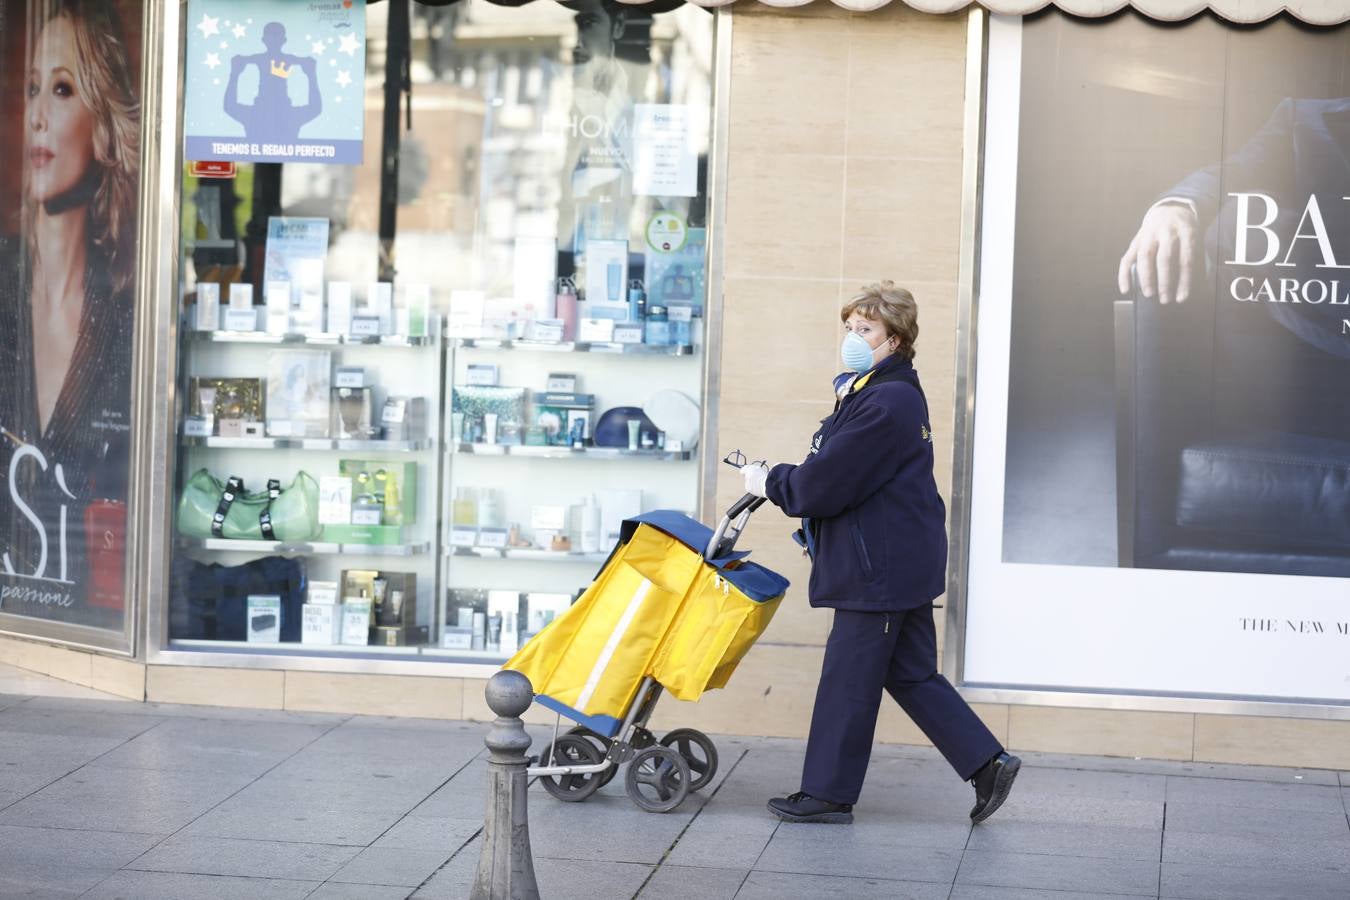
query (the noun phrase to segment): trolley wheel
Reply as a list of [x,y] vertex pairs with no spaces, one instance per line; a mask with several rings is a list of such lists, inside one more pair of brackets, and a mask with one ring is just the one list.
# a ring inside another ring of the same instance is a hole
[[[602,760],[608,753],[614,741],[586,727],[578,725],[570,729],[566,734],[571,735],[577,735],[587,738],[599,747]],[[612,781],[617,774],[620,766],[616,763],[600,774],[600,789]]]
[[[603,756],[587,738],[576,735],[564,735],[557,738],[556,742],[546,747],[540,757],[540,766],[580,766],[593,765],[602,761]],[[603,777],[605,772],[567,775],[540,775],[539,780],[546,791],[556,798],[566,802],[582,802],[596,792],[604,784]]]
[[626,791],[630,799],[644,811],[663,813],[673,810],[685,800],[690,791],[690,770],[684,759],[676,750],[667,747],[653,746],[640,751],[630,762],[626,774]]
[[579,725],[571,728],[565,734],[571,736],[580,736],[589,739],[601,749],[602,753],[607,752],[612,740],[584,726]]
[[660,745],[675,749],[686,762],[691,772],[690,791],[698,791],[709,784],[717,772],[719,759],[716,749],[711,739],[705,734],[697,730],[688,728],[680,728],[667,733],[660,741]]

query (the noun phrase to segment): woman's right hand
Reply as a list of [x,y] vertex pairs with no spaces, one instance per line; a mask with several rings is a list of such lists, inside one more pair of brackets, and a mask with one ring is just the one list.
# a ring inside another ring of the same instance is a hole
[[744,479],[746,493],[752,494],[757,497],[766,498],[766,485],[769,468],[762,463],[752,463],[740,468]]

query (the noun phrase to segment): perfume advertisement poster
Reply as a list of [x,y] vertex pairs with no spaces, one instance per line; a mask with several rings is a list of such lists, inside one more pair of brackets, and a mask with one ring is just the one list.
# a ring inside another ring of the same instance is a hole
[[0,399],[0,613],[121,630],[123,622],[128,473],[131,431],[130,402],[140,117],[140,5],[127,2],[0,0],[0,118],[4,133],[16,137],[0,147]]
[[1350,29],[1310,29],[1286,17],[1243,29],[1206,15],[1167,27],[1132,13],[1092,22],[1051,12],[991,22],[985,146],[965,670],[966,684],[1350,702],[1350,266]]
[[273,0],[190,0],[187,9],[188,30],[185,84],[185,157],[190,160],[351,164],[361,164],[364,126],[366,23],[366,0],[314,0],[284,3]]

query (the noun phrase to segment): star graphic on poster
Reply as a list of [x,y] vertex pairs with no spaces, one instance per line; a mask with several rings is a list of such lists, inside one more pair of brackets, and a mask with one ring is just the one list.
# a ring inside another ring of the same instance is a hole
[[339,51],[353,56],[360,46],[360,41],[352,34],[348,33],[341,35]]
[[204,65],[208,68],[213,70],[222,64],[218,54],[213,52],[206,55],[204,62]]
[[337,60],[334,58],[330,58],[329,61],[330,66],[331,66],[335,67],[337,64]]
[[209,38],[215,35],[219,34],[219,17],[214,18],[203,13],[202,20],[195,26],[202,34],[203,38]]
[[245,27],[240,24],[236,24],[233,28],[231,32],[236,39],[240,39],[244,38],[246,31]]
[[222,50],[228,49],[229,45],[228,41],[222,40],[219,45]]
[[214,86],[219,86],[221,82],[219,78],[213,79],[213,82],[212,82]]
[[326,49],[324,42],[320,40],[312,43],[311,48],[311,53],[315,56],[319,56],[323,54]]
[[348,71],[339,71],[336,78],[336,81],[339,86],[344,87],[350,86],[352,82],[350,74]]

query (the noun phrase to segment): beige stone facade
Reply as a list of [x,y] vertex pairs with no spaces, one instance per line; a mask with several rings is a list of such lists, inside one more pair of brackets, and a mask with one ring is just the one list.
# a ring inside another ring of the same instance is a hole
[[[950,499],[967,37],[967,15],[929,16],[898,3],[868,13],[852,13],[825,2],[781,10],[742,1],[734,10],[719,447],[774,461],[796,461],[832,403],[828,381],[837,370],[838,306],[851,290],[887,277],[908,286],[919,300],[921,330],[916,361],[928,394],[938,446],[938,483]],[[134,699],[371,714],[488,719],[479,679],[142,665],[16,639],[0,638],[0,660]],[[1350,722],[980,704],[975,708],[999,738],[1012,749],[1350,769]],[[807,731],[830,615],[806,605],[807,563],[787,536],[796,524],[767,506],[742,538],[757,560],[786,575],[794,584],[771,628],[742,665],[727,690],[709,694],[697,705],[666,703],[657,713],[657,727],[686,725],[718,733],[803,737]],[[888,699],[877,732],[881,741],[923,743],[923,737]],[[718,503],[724,506],[741,493],[740,477],[719,466]]]

